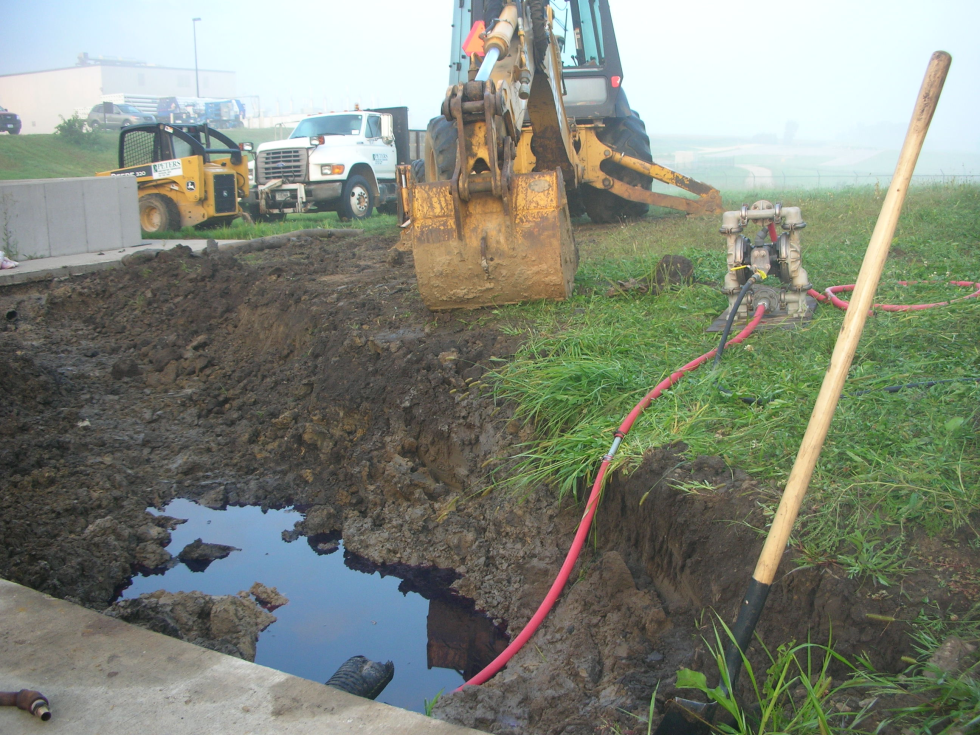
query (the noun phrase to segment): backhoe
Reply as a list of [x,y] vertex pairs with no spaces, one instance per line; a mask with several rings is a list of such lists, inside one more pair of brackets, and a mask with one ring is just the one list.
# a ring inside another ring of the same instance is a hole
[[[609,223],[641,217],[650,205],[679,209],[690,214],[721,213],[721,196],[717,190],[652,162],[649,140],[642,120],[630,107],[622,86],[623,74],[608,0],[455,0],[450,85],[439,115],[428,123],[423,163],[398,167],[399,207],[405,245],[413,250],[421,295],[429,309],[470,308],[535,299],[564,299],[570,295],[578,262],[569,217],[584,213],[594,222]],[[650,191],[654,179],[695,194],[690,198]]]

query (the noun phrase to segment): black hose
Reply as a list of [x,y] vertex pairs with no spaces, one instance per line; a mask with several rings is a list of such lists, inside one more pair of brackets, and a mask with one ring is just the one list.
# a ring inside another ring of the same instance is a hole
[[907,388],[928,388],[936,385],[957,382],[980,382],[980,377],[967,377],[963,378],[922,381],[899,385],[868,389],[845,395],[845,397],[855,397],[879,391],[884,391],[890,393],[896,393]]
[[725,346],[742,301],[748,291],[758,278],[758,274],[753,274],[742,287],[737,297],[730,310],[730,312],[722,333],[721,339],[712,366],[712,370],[716,369],[720,363]]

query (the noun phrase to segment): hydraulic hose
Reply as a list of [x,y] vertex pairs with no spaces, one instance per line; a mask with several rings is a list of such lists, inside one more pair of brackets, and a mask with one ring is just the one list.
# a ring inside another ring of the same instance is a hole
[[726,321],[715,357],[712,368],[716,368],[720,364],[723,352],[725,347],[733,324],[738,312],[739,308],[744,297],[753,284],[758,280],[758,273],[754,273],[742,287],[729,311],[729,315]]
[[[602,491],[605,475],[621,443],[638,417],[652,402],[680,380],[685,374],[694,370],[717,354],[716,348],[687,363],[655,386],[627,415],[616,432],[609,452],[603,457],[581,520],[566,558],[548,593],[536,612],[518,636],[486,667],[455,691],[460,690],[467,686],[483,684],[503,668],[534,634],[554,605],[561,593],[576,563],[589,531]],[[756,310],[752,320],[727,344],[736,344],[750,336],[761,320],[766,307],[761,304]]]

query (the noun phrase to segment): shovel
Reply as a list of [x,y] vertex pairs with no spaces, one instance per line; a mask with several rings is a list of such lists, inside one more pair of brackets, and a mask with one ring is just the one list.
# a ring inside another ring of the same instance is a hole
[[[851,308],[847,310],[838,339],[790,476],[731,633],[731,639],[725,650],[725,663],[729,681],[734,691],[741,668],[743,655],[750,643],[825,439],[874,297],[915,165],[936,107],[951,61],[949,53],[937,51],[931,57],[895,171],[867,250],[856,284]],[[710,732],[717,705],[676,698],[668,701],[665,714],[654,735],[699,735]]]

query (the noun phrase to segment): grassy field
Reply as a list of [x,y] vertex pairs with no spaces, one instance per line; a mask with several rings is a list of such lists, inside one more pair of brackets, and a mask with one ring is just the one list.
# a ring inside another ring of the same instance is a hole
[[[725,274],[725,250],[715,219],[669,215],[612,231],[583,226],[576,233],[583,258],[576,296],[566,303],[542,303],[501,310],[528,339],[515,361],[502,365],[496,381],[499,397],[517,401],[520,416],[536,425],[538,437],[507,482],[522,484],[553,483],[561,494],[575,491],[590,479],[621,417],[653,386],[673,370],[713,347],[718,339],[703,330],[728,304],[715,285]],[[965,379],[980,376],[980,298],[929,311],[880,314],[868,322],[846,386],[848,393],[925,380],[957,380],[952,383],[891,393],[878,390],[841,400],[793,541],[809,565],[834,560],[853,574],[870,574],[886,585],[920,562],[906,554],[905,541],[916,525],[943,536],[971,523],[970,515],[980,508],[980,383]],[[843,311],[822,306],[809,324],[793,331],[767,330],[753,335],[747,348],[728,351],[718,372],[696,371],[648,409],[624,443],[615,462],[624,471],[634,467],[648,448],[683,440],[692,454],[718,454],[777,489],[786,481],[842,322]],[[878,293],[879,303],[921,303],[953,299],[970,291],[940,283],[949,280],[980,280],[980,187],[959,185],[913,188],[906,205]],[[881,203],[880,192],[861,191],[779,193],[783,203],[802,206],[805,221],[803,261],[817,290],[854,281]],[[656,296],[604,295],[616,281],[649,276],[663,254],[689,256],[702,283]],[[898,280],[923,280],[941,282],[902,288]],[[762,405],[747,405],[738,395],[764,397]],[[728,398],[715,387],[719,381],[736,394]]]
[[[901,596],[903,578],[915,570],[942,572],[942,560],[919,550],[916,540],[924,532],[946,544],[980,546],[980,381],[980,298],[930,310],[900,313],[878,312],[868,322],[791,542],[801,566],[821,565],[867,581],[869,587]],[[544,482],[563,495],[587,489],[621,419],[654,385],[686,362],[718,345],[718,336],[703,331],[728,305],[717,287],[727,268],[718,217],[692,218],[661,212],[633,225],[613,228],[580,224],[574,232],[582,255],[575,296],[567,302],[502,307],[495,312],[526,340],[514,359],[503,363],[489,380],[499,399],[516,402],[518,417],[534,425],[535,436],[499,474],[500,485],[518,492]],[[651,448],[684,441],[687,456],[718,455],[762,481],[764,512],[771,517],[798,450],[843,320],[843,311],[821,305],[810,323],[793,330],[762,330],[728,352],[716,373],[708,365],[686,376],[639,418],[614,461],[618,469],[629,473]],[[923,664],[951,631],[970,641],[980,637],[980,601],[973,597],[973,611],[955,620],[928,613],[927,599],[914,627],[919,656],[900,677],[875,673],[865,661],[847,661],[816,643],[779,646],[769,672],[746,672],[770,721],[763,727],[749,721],[735,701],[721,703],[736,712],[736,733],[831,733],[827,701],[849,687],[868,703],[881,694],[915,700],[902,733],[965,733],[980,725],[980,680],[975,666],[960,677],[937,675]],[[949,280],[980,281],[980,187],[972,185],[913,186],[906,202],[877,295],[877,303],[929,303],[962,297],[973,290],[946,285]],[[800,206],[808,226],[803,232],[803,263],[816,289],[854,282],[881,205],[883,192],[867,188],[831,191],[759,192],[772,200]],[[605,295],[618,281],[647,278],[664,254],[682,254],[694,261],[698,282],[656,295]],[[785,707],[788,690],[810,682],[827,681],[822,693],[809,685],[804,703],[796,709]],[[853,678],[831,691],[825,669],[832,660],[852,670]],[[879,389],[921,381],[952,381],[890,393]],[[713,697],[700,673],[682,672],[692,686]],[[977,591],[980,574],[974,570],[958,581]],[[711,494],[715,488],[690,486],[684,492]],[[900,280],[924,280],[930,284],[898,286]],[[726,207],[737,208],[743,199],[726,198]],[[764,399],[749,406],[740,395]],[[713,647],[720,656],[725,633]]]

